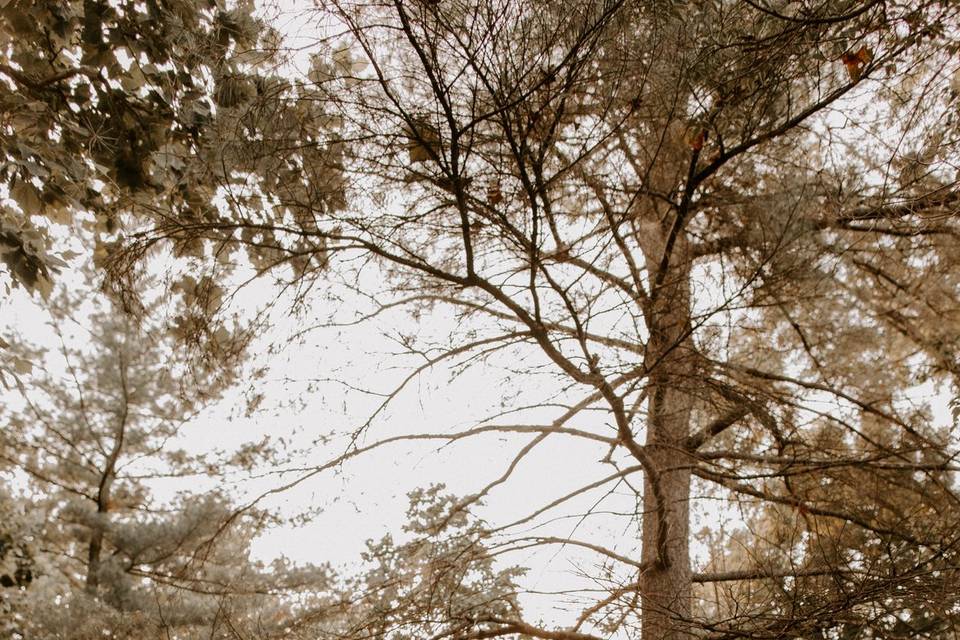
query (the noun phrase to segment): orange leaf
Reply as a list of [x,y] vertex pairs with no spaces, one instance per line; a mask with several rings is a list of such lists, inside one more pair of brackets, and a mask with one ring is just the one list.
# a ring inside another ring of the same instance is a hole
[[693,150],[698,151],[702,149],[705,143],[707,136],[707,132],[701,129],[692,136],[689,140],[689,145]]
[[852,82],[858,82],[862,74],[862,66],[872,61],[872,52],[866,46],[862,46],[856,52],[848,51],[841,56],[841,60],[845,66],[849,76]]

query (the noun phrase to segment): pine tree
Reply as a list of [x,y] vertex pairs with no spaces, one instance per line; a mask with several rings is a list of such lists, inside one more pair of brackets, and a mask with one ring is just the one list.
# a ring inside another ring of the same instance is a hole
[[[0,535],[3,556],[4,606],[9,604],[13,637],[43,637],[76,640],[98,637],[211,637],[219,628],[254,629],[276,633],[292,620],[291,593],[307,604],[329,589],[330,575],[324,567],[265,567],[249,555],[252,541],[272,519],[266,512],[236,504],[235,498],[212,484],[216,477],[245,470],[236,457],[191,453],[183,448],[182,431],[203,428],[202,412],[231,385],[240,353],[222,354],[215,365],[188,355],[155,311],[137,319],[123,313],[102,295],[58,291],[47,304],[60,348],[39,347],[16,339],[7,350],[31,369],[7,380],[10,393],[0,404],[0,414],[6,426],[0,439],[0,470],[20,473],[22,496],[4,496],[4,512],[12,514]],[[160,481],[182,485],[175,498],[160,500],[152,491]],[[186,489],[205,477],[209,488]],[[270,455],[263,445],[252,458]]]

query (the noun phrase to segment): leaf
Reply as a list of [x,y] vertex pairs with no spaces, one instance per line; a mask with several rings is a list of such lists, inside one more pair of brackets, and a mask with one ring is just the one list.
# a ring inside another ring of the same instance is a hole
[[503,199],[503,195],[499,183],[491,183],[487,188],[486,198],[489,204],[494,205],[499,204]]
[[221,350],[228,350],[230,347],[232,339],[232,335],[229,330],[222,326],[217,328],[211,337],[213,343]]
[[14,372],[20,375],[29,375],[33,369],[33,364],[29,361],[20,357],[14,357],[12,365]]
[[31,183],[27,181],[19,180],[10,188],[10,196],[17,201],[20,207],[26,215],[33,215],[41,213],[43,206],[38,189]]
[[57,201],[45,208],[46,217],[51,221],[58,224],[69,225],[73,220],[73,216],[68,204],[62,201]]
[[109,261],[116,247],[116,243],[104,241],[98,237],[96,241],[95,248],[92,256],[92,260],[95,267],[100,268],[104,268]]
[[857,52],[848,51],[841,56],[841,60],[845,66],[851,81],[858,82],[861,77],[862,71],[862,67],[870,62],[873,58],[871,50],[865,46],[861,46]]
[[21,162],[21,166],[25,168],[32,176],[44,179],[49,177],[50,173],[45,167],[31,160],[25,160]]
[[701,128],[700,130],[689,133],[688,144],[692,150],[698,151],[702,150],[707,138],[707,131]]
[[34,285],[34,289],[44,300],[48,300],[52,292],[53,284],[51,280],[42,273],[40,273]]

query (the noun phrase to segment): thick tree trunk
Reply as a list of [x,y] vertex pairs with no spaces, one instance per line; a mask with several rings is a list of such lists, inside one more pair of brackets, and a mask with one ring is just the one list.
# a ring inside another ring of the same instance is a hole
[[[89,595],[96,596],[100,582],[100,570],[102,549],[103,545],[105,520],[110,506],[110,492],[117,455],[113,452],[108,459],[108,466],[102,477],[97,499],[97,521],[91,532],[91,536],[88,548],[88,554],[86,580],[86,590]],[[119,452],[119,447],[115,447],[115,451]]]
[[[688,638],[684,621],[690,617],[691,573],[689,554],[689,501],[690,471],[669,469],[678,465],[677,454],[664,444],[664,439],[650,433],[646,444],[652,448],[652,460],[660,472],[660,490],[666,504],[667,537],[666,546],[666,567],[658,562],[658,532],[660,520],[649,479],[644,483],[642,546],[642,560],[649,565],[641,579],[642,635],[644,640],[658,640]],[[680,431],[688,424],[689,407],[682,407],[675,411],[668,426]],[[680,405],[687,404],[687,400],[668,393]]]
[[99,574],[103,537],[103,530],[99,526],[93,530],[88,548],[88,555],[86,581],[86,592],[91,595],[96,595],[99,587]]
[[[657,478],[644,474],[641,556],[644,567],[640,582],[642,640],[687,640],[693,636],[689,632],[692,587],[689,551],[689,520],[690,470],[684,468],[689,460],[681,453],[689,434],[693,397],[688,391],[695,368],[691,327],[691,267],[689,247],[683,228],[681,206],[652,196],[647,202],[639,201],[634,214],[639,222],[635,237],[644,257],[650,288],[644,314],[649,333],[643,361],[649,373],[645,447]],[[677,78],[683,77],[685,62],[679,52],[685,51],[686,31],[682,23],[668,18],[660,26],[660,44],[666,54],[650,66],[646,79],[649,83],[649,121],[651,136],[642,142],[650,162],[643,184],[653,194],[685,194],[691,163],[697,158],[686,140],[687,124],[684,120],[684,105],[689,97]],[[658,484],[656,497],[653,482]]]
[[[652,322],[647,361],[651,369],[651,385],[645,445],[658,475],[660,502],[655,496],[651,477],[645,476],[643,503],[642,560],[648,567],[641,578],[642,640],[676,640],[690,638],[687,625],[691,610],[691,571],[689,553],[689,518],[690,472],[685,466],[688,461],[681,451],[689,435],[693,397],[689,390],[695,379],[695,362],[690,335],[689,265],[685,263],[681,248],[677,267],[672,269],[654,299],[651,316]],[[665,546],[661,540],[661,517],[667,522]]]

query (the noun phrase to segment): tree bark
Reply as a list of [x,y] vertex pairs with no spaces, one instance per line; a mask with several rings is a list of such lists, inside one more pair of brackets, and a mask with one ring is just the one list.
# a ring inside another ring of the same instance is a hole
[[[642,640],[680,640],[692,637],[688,629],[691,606],[692,576],[689,554],[689,517],[690,473],[683,450],[691,431],[690,425],[693,397],[689,390],[695,379],[695,360],[690,331],[690,269],[685,253],[685,243],[681,241],[674,258],[677,266],[670,269],[659,289],[653,293],[649,317],[651,325],[646,364],[651,368],[651,391],[645,445],[658,475],[659,492],[663,505],[658,509],[650,476],[645,474],[643,502],[642,558],[645,568],[641,580]],[[661,517],[666,520],[666,540],[661,540]]]
[[88,548],[86,583],[86,592],[92,596],[96,596],[100,582],[100,568],[106,515],[110,508],[110,492],[116,465],[122,445],[123,430],[121,427],[113,449],[108,456],[102,476],[97,496],[97,521],[91,532],[91,536]]
[[[641,559],[645,568],[639,580],[640,588],[642,640],[686,640],[691,638],[689,620],[691,611],[692,577],[689,554],[689,518],[690,474],[684,449],[689,434],[694,395],[690,393],[697,364],[691,333],[691,248],[684,230],[692,195],[691,178],[700,152],[688,145],[682,107],[688,96],[675,80],[684,75],[684,62],[681,56],[665,57],[651,67],[648,77],[651,87],[651,137],[644,144],[651,159],[644,184],[652,193],[677,194],[670,204],[654,197],[637,203],[635,240],[641,249],[650,283],[649,294],[643,310],[649,332],[643,360],[649,376],[645,446],[656,475],[658,498],[650,474],[645,474],[642,504]],[[673,22],[663,25],[662,42],[666,51],[684,51],[685,43],[682,25]]]
[[87,575],[86,576],[86,590],[89,595],[96,595],[99,587],[99,571],[103,537],[103,531],[99,524],[92,532],[91,539],[88,548]]
[[97,495],[97,521],[91,533],[91,537],[88,547],[88,555],[86,581],[86,592],[92,596],[96,596],[99,587],[100,569],[106,515],[110,508],[111,492],[112,484],[116,476],[117,463],[123,448],[126,428],[129,415],[129,392],[127,382],[127,361],[125,355],[121,350],[118,361],[119,377],[121,390],[120,407],[117,416],[117,426],[114,436],[113,446],[107,455],[101,472]]

